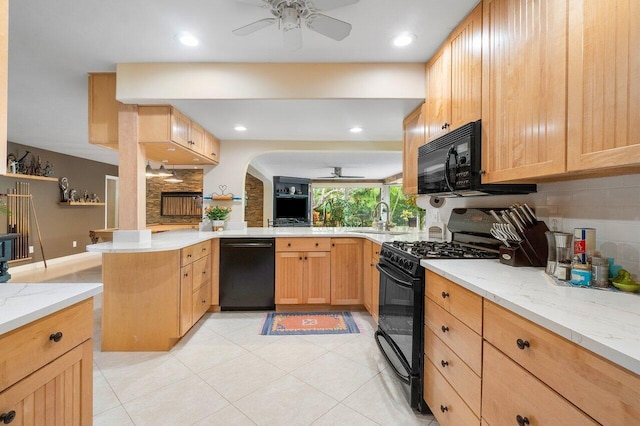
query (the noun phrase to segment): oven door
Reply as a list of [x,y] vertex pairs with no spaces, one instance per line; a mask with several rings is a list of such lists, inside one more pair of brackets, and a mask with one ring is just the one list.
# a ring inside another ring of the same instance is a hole
[[419,359],[417,352],[421,349],[416,346],[416,334],[421,332],[419,317],[421,309],[419,297],[422,281],[420,277],[411,277],[393,266],[381,262],[376,266],[380,273],[380,290],[378,328],[375,336],[378,346],[397,376],[405,383],[410,383],[411,377],[419,374]]

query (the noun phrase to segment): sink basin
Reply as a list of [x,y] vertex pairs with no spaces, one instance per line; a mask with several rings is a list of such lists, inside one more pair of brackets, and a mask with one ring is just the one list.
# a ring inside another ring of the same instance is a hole
[[370,234],[396,235],[404,235],[410,233],[405,231],[382,230],[381,230],[370,228],[362,228],[364,229],[354,230],[351,232]]

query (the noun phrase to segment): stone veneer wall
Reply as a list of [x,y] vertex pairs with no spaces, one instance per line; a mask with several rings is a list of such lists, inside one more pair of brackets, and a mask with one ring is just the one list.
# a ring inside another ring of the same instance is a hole
[[246,199],[245,212],[245,219],[248,227],[264,227],[263,209],[264,197],[264,182],[248,173],[247,172],[245,182]]
[[176,175],[182,179],[183,183],[171,183],[165,182],[161,177],[149,178],[146,181],[146,221],[148,225],[160,223],[165,224],[175,224],[192,223],[196,224],[200,222],[201,218],[189,216],[160,216],[161,198],[161,192],[203,192],[203,170],[199,169],[175,169]]

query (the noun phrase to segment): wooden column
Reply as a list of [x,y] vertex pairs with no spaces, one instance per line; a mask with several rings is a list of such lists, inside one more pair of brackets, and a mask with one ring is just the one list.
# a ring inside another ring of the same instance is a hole
[[[8,81],[8,0],[0,0],[0,158],[6,159],[7,155],[7,103]],[[6,174],[6,161],[0,161],[0,174]]]
[[118,210],[119,230],[142,230],[146,228],[146,188],[144,147],[138,143],[138,114],[136,105],[119,104],[118,120],[119,128],[118,132],[119,140],[119,199]]

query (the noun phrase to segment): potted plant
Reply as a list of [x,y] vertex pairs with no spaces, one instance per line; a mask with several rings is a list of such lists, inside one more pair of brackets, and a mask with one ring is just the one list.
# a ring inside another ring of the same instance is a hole
[[212,222],[212,230],[215,231],[223,230],[225,221],[231,211],[231,207],[215,206],[210,206],[205,209],[204,216]]

